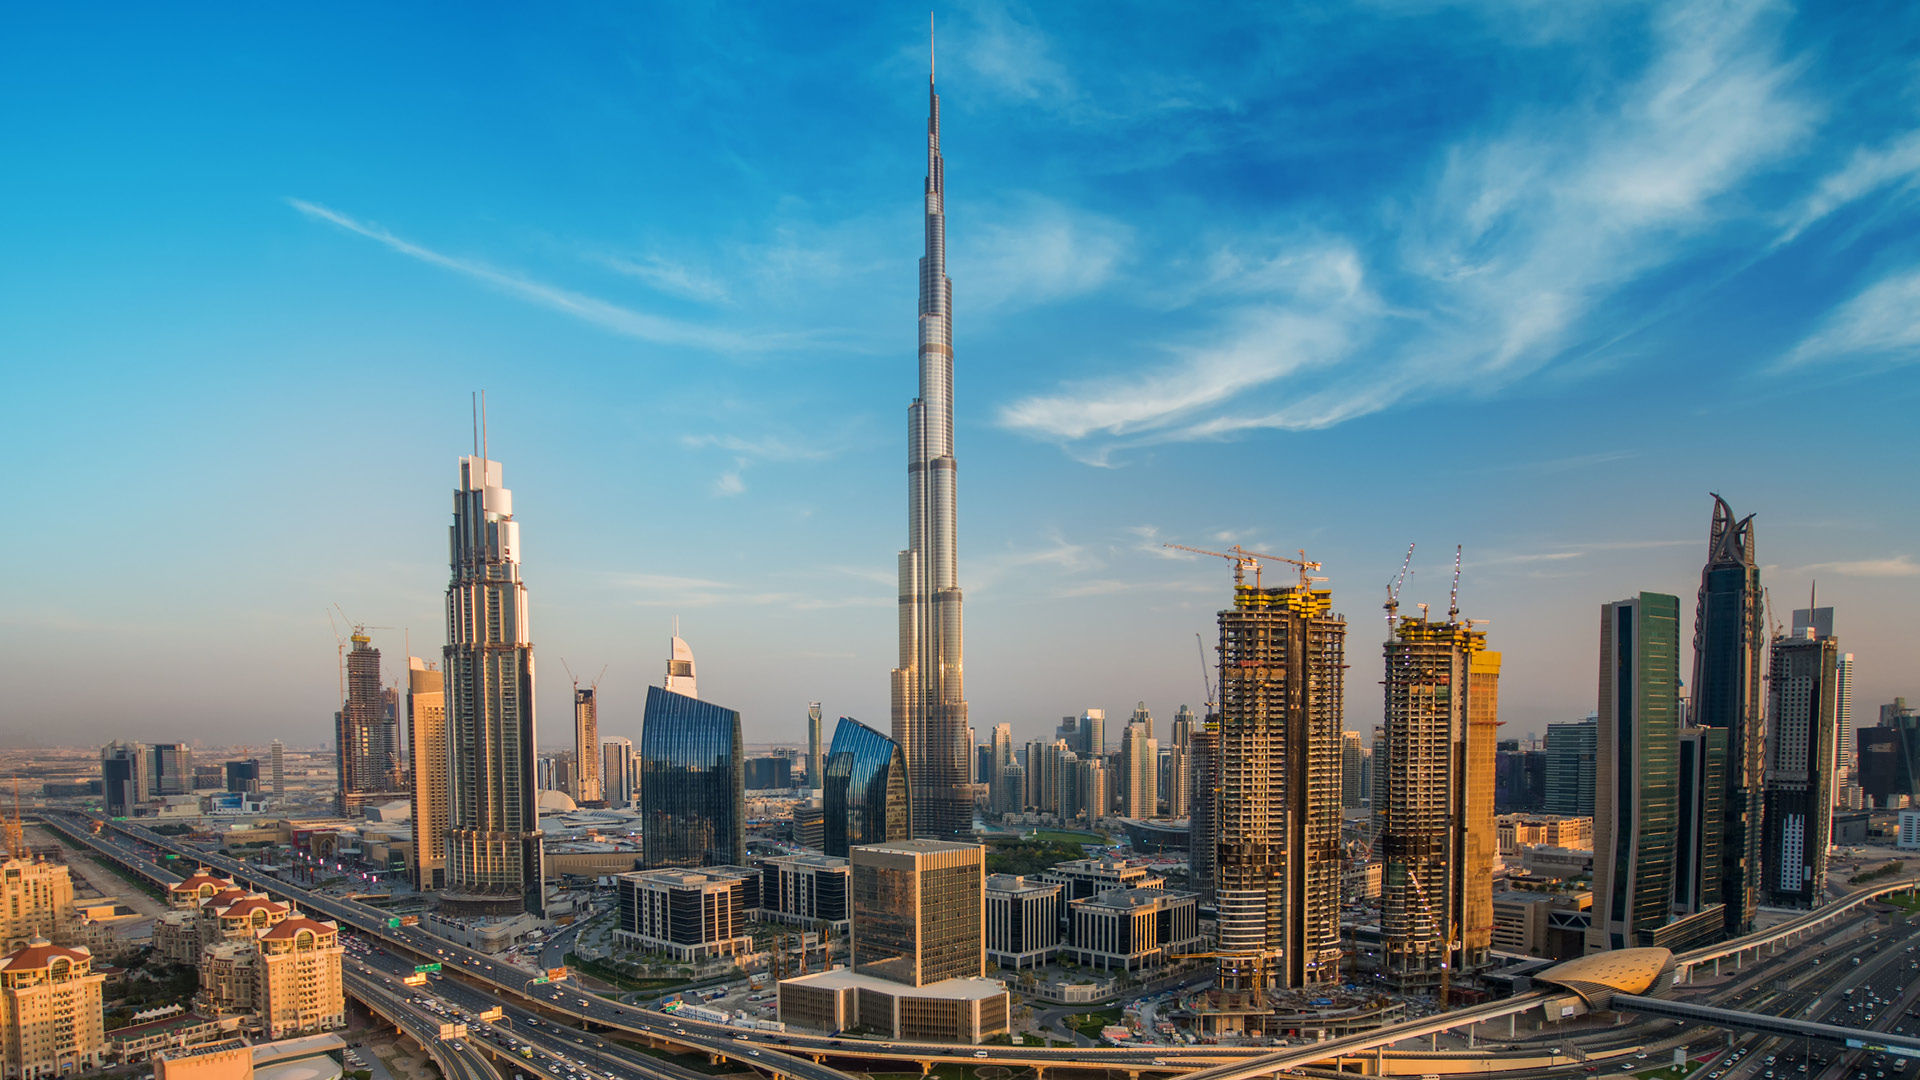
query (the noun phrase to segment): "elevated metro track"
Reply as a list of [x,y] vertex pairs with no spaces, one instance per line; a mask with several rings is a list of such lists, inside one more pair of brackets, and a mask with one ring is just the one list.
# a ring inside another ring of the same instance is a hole
[[1614,1010],[1635,1012],[1704,1025],[1771,1036],[1814,1040],[1854,1049],[1893,1053],[1900,1056],[1920,1058],[1920,1039],[1893,1033],[1863,1030],[1822,1023],[1643,996],[1615,994],[1610,1001]]

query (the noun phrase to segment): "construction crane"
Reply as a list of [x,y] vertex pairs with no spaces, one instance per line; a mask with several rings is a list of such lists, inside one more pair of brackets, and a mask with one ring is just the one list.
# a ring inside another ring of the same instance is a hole
[[1236,544],[1230,547],[1227,552],[1216,551],[1175,543],[1164,543],[1163,547],[1228,559],[1235,564],[1235,588],[1244,586],[1244,570],[1249,567],[1253,568],[1256,589],[1261,588],[1261,560],[1265,560],[1289,563],[1298,568],[1300,588],[1305,589],[1314,581],[1326,579],[1308,577],[1308,571],[1321,569],[1321,563],[1306,560],[1304,550],[1299,550],[1299,559],[1249,551]]
[[1214,692],[1208,672],[1204,648],[1204,641],[1200,633],[1196,631],[1195,635],[1203,686],[1203,698],[1205,709],[1203,716],[1210,716],[1213,712],[1217,703],[1215,699]]
[[[567,671],[574,689],[577,693],[581,680],[573,673],[567,661],[562,657],[563,668]],[[589,685],[589,689],[597,695],[597,689],[609,665],[603,665],[602,671],[596,675]]]
[[1449,624],[1456,622],[1459,612],[1457,604],[1461,565],[1462,545],[1456,545],[1456,556],[1450,593],[1448,616]]
[[1389,581],[1386,588],[1387,598],[1384,607],[1390,637],[1397,619],[1398,600],[1399,594],[1410,571],[1410,564],[1415,548],[1415,543],[1411,541],[1402,566],[1397,576]]

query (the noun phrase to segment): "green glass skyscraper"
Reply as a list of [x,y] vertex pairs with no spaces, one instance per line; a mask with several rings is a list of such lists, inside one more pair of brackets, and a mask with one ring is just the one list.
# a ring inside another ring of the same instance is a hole
[[1646,593],[1603,606],[1601,622],[1595,798],[1593,907],[1586,945],[1588,952],[1655,944],[1656,933],[1670,921],[1675,890],[1675,841],[1678,831],[1679,730],[1678,717],[1679,600],[1669,594]]

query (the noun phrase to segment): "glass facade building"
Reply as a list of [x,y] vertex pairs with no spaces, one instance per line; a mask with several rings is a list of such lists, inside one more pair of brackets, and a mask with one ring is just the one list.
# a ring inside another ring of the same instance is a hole
[[893,740],[851,718],[840,718],[824,766],[823,808],[825,829],[824,850],[831,856],[846,858],[851,847],[906,839],[912,836],[911,793],[904,752]]
[[1590,952],[1652,944],[1651,936],[1668,924],[1674,899],[1675,847],[1679,829],[1678,598],[1665,594],[1644,593],[1602,607],[1594,844],[1593,907],[1586,949]]
[[1765,604],[1756,557],[1752,515],[1737,520],[1725,500],[1715,494],[1707,556],[1697,600],[1690,721],[1697,725],[1727,731],[1727,761],[1723,817],[1721,901],[1725,904],[1725,932],[1731,937],[1751,931],[1760,896],[1763,822],[1764,743],[1763,680],[1765,673]]
[[649,687],[644,715],[639,761],[644,867],[701,867],[742,863],[745,854],[743,746],[740,715],[735,711],[656,687]]

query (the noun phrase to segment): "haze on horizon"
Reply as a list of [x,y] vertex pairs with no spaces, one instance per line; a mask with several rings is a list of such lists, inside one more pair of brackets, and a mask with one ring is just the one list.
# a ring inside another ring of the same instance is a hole
[[[1231,567],[1162,544],[1309,553],[1349,619],[1346,726],[1367,732],[1378,719],[1383,587],[1418,542],[1404,601],[1445,608],[1455,543],[1465,546],[1459,604],[1503,654],[1502,735],[1529,735],[1594,708],[1599,605],[1644,589],[1679,595],[1689,638],[1713,490],[1755,520],[1763,577],[1782,626],[1815,582],[1855,663],[1855,721],[1898,694],[1919,698],[1920,502],[1913,497],[1920,401],[1920,83],[1905,44],[1920,35],[1920,8],[1901,3],[1337,4],[1302,12],[1227,4],[1202,23],[1169,10],[982,2],[937,7],[955,321],[960,562],[972,724],[1039,738],[1067,713],[1201,705],[1199,632],[1210,656]],[[894,555],[905,542],[904,410],[912,395],[927,60],[921,14],[863,7],[620,11],[339,9],[316,15],[233,6],[91,18],[57,7],[16,12],[0,52],[14,166],[0,180],[8,388],[0,412],[13,478],[6,536],[15,585],[0,617],[7,745],[329,739],[339,687],[330,606],[372,627],[391,682],[413,654],[439,658],[455,459],[471,450],[468,391],[489,391],[491,443],[522,523],[545,748],[571,745],[565,661],[602,679],[601,735],[638,736],[644,685],[660,681],[673,617],[697,654],[703,697],[741,710],[750,742],[799,741],[807,701],[885,729],[895,645]]]

